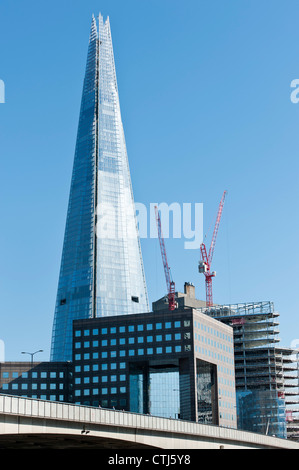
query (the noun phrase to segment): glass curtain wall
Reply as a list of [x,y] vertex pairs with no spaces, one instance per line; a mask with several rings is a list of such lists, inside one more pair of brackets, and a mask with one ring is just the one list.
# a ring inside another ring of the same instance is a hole
[[121,116],[109,18],[105,23],[100,15],[99,20],[99,130],[97,197],[96,277],[96,316],[106,316],[145,312],[149,310],[143,265],[136,221],[133,195],[125,139]]
[[198,360],[196,362],[196,376],[197,398],[197,422],[205,424],[218,424],[218,408],[217,403],[216,376],[215,365]]
[[109,18],[105,22],[100,14],[98,27],[93,16],[89,41],[88,54],[82,97],[65,233],[52,334],[51,361],[66,361],[72,359],[72,321],[78,319],[148,312],[149,306],[142,258],[137,226],[132,188],[123,127],[121,117],[110,27]]
[[91,316],[93,308],[94,256],[94,220],[96,161],[97,133],[98,75],[97,59],[98,55],[98,46],[96,22],[93,17],[90,35],[86,68],[81,105],[70,193],[59,279],[54,319],[52,334],[51,361],[59,361],[72,360],[72,324],[74,319],[87,318]]
[[274,436],[281,438],[287,438],[286,427],[286,420],[285,403],[284,399],[278,396],[278,392],[274,390],[255,390],[257,391],[248,390],[246,391],[237,391],[238,427],[243,430]]
[[140,413],[150,414],[154,416],[179,419],[180,417],[180,404],[179,381],[179,372],[178,367],[152,367],[148,365],[141,367],[131,365],[130,374],[130,411]]
[[155,416],[178,419],[180,416],[180,405],[179,382],[179,373],[178,369],[169,368],[157,369],[150,368],[149,377],[149,393],[150,413]]

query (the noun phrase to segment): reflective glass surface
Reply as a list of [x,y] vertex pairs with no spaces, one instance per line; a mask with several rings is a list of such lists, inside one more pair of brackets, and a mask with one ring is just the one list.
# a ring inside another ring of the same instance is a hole
[[146,285],[136,221],[134,203],[125,140],[121,117],[109,20],[104,21],[99,15],[99,26],[93,16],[90,35],[86,68],[82,97],[69,201],[58,287],[52,334],[51,361],[64,361],[72,359],[72,324],[74,319],[78,319],[136,313],[149,311]]
[[96,316],[106,316],[144,312],[149,311],[140,246],[137,230],[133,197],[127,153],[120,109],[111,35],[109,21],[103,22],[103,18],[99,17],[99,132],[97,196],[96,279]]
[[218,424],[217,419],[215,415],[217,412],[216,402],[215,373],[213,364],[205,363],[206,362],[197,360],[196,363],[196,374],[197,396],[197,409],[198,417],[197,422],[205,424]]
[[149,391],[150,411],[152,415],[169,418],[174,418],[178,419],[180,415],[180,404],[179,381],[179,373],[178,369],[174,370],[171,368],[165,368],[161,370],[156,370],[150,369],[149,380]]
[[144,374],[140,371],[136,370],[130,373],[130,412],[143,413],[146,411],[146,406],[144,400]]
[[237,402],[238,428],[247,431],[274,436],[285,439],[287,436],[286,422],[285,403],[284,398],[279,397],[279,393],[275,390],[249,390],[245,391],[237,391]]

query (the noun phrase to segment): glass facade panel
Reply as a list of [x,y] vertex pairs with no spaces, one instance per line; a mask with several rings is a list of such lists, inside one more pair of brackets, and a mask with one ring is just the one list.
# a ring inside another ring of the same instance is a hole
[[218,424],[218,418],[217,391],[216,372],[216,368],[213,364],[198,360],[196,362],[196,376],[197,398],[197,404],[198,422],[205,424]]
[[240,429],[252,432],[274,436],[284,439],[287,437],[286,426],[286,421],[285,402],[284,398],[280,398],[277,391],[273,390],[253,390],[241,391],[237,391],[237,405],[238,425]]
[[150,383],[149,392],[150,412],[152,415],[169,418],[178,418],[180,414],[179,379],[179,371],[168,368],[158,370],[150,369],[149,377]]
[[58,287],[52,334],[51,361],[69,361],[72,356],[72,324],[74,319],[80,319],[116,315],[120,313],[127,314],[149,311],[148,299],[139,239],[138,234],[128,160],[120,109],[109,19],[104,22],[100,14],[98,26],[93,16],[89,41],[87,62],[81,104],[71,185]]
[[105,23],[100,15],[99,20],[99,42],[100,46],[99,60],[98,109],[98,150],[97,208],[109,229],[102,232],[102,226],[97,224],[96,253],[96,316],[109,316],[119,314],[120,307],[123,314],[143,312],[149,311],[140,246],[137,229],[133,196],[124,133],[121,117],[110,27],[108,19]]
[[130,411],[138,413],[145,413],[146,407],[144,401],[144,377],[142,371],[135,370],[130,373]]

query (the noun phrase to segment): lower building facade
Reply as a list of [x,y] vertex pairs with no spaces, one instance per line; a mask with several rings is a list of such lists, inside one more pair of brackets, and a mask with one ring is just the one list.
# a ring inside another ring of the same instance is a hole
[[[236,392],[238,429],[284,438],[299,440],[299,358],[298,351],[280,346],[279,331],[279,313],[275,310],[273,302],[268,301],[252,302],[229,305],[214,305],[208,308],[203,301],[196,299],[194,285],[185,282],[184,293],[176,292],[176,302],[179,307],[187,309],[191,307],[202,313],[215,319],[233,328]],[[161,311],[168,299],[164,297],[153,303],[153,310]]]
[[232,326],[234,333],[234,344],[238,429],[284,438],[298,438],[298,433],[295,424],[298,406],[298,357],[295,361],[293,351],[289,348],[280,347],[278,313],[275,309],[273,302],[265,301],[230,305],[216,305],[208,309],[203,309],[206,313],[228,325]]
[[215,305],[208,309],[202,301],[196,299],[194,286],[186,282],[184,293],[176,293],[177,308],[173,311],[167,310],[167,299],[163,298],[154,303],[152,312],[77,320],[73,321],[72,362],[12,362],[0,363],[0,393],[93,406],[98,406],[223,426],[284,438],[299,440],[299,380],[298,355],[290,348],[284,348],[279,345],[278,315],[272,302],[259,302],[230,305]]
[[233,339],[232,328],[192,309],[170,311],[163,311],[132,315],[74,321],[73,354],[74,386],[74,403],[114,408],[164,417],[176,418],[236,428],[236,408]]
[[0,393],[107,408],[116,409],[164,417],[237,428],[233,338],[233,331],[231,327],[191,308],[137,314],[79,320],[73,321],[73,360],[69,362],[8,362],[0,363]]
[[2,362],[0,365],[0,393],[27,397],[45,400],[68,402],[72,402],[72,394],[73,368],[71,362]]

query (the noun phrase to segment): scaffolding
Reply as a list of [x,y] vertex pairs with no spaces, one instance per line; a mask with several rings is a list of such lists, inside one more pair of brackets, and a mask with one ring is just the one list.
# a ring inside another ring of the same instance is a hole
[[291,348],[280,347],[278,312],[275,311],[273,302],[267,301],[225,305],[215,305],[210,308],[199,308],[200,311],[233,327],[234,335],[234,350],[238,421],[238,427],[242,429],[299,441],[299,380],[298,357]]

